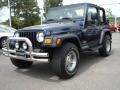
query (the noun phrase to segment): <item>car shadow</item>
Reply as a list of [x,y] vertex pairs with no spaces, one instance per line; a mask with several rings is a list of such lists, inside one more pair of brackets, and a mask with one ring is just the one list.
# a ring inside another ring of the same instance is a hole
[[[63,80],[56,76],[54,75],[56,74],[52,73],[51,65],[49,64],[47,64],[35,63],[31,68],[27,69],[20,69],[16,68],[15,71],[18,73],[30,76],[30,77],[39,79],[44,80],[51,82],[59,82],[63,81]],[[86,71],[92,66],[95,64],[96,64],[104,60],[105,60],[103,56],[102,58],[97,52],[84,52],[86,53],[81,53],[80,57],[80,61],[77,75],[74,76],[77,77],[79,76]],[[114,53],[114,51],[111,52]],[[71,78],[72,79],[75,77]]]

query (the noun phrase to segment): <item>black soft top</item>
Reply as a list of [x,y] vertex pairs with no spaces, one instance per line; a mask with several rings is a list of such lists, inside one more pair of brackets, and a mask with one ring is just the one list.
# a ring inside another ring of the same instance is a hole
[[57,7],[50,8],[49,10],[60,8],[69,7],[82,5],[91,6],[97,7],[103,9],[103,8],[95,4],[89,3],[77,3],[79,4],[74,4],[61,6]]

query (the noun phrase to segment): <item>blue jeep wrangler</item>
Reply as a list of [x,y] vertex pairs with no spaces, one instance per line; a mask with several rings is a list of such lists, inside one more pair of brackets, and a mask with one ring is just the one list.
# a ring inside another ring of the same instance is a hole
[[105,11],[103,8],[93,4],[87,3],[82,3],[80,4],[76,4],[59,7],[57,7],[49,9],[47,14],[46,15],[46,19],[43,25],[40,25],[28,27],[22,29],[15,32],[14,36],[9,38],[8,41],[7,48],[3,48],[3,54],[9,57],[10,57],[11,61],[16,67],[21,68],[26,68],[30,67],[33,63],[34,61],[38,61],[42,63],[50,63],[55,74],[62,78],[69,78],[76,74],[78,67],[78,63],[80,60],[80,52],[89,51],[98,50],[101,56],[105,57],[110,55],[111,51],[112,36],[109,30],[109,23],[106,19]]

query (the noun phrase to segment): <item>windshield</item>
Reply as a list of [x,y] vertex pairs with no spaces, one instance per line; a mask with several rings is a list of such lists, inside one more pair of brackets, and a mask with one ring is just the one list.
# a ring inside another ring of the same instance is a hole
[[61,7],[51,9],[49,10],[47,16],[47,20],[51,19],[52,21],[52,19],[57,20],[65,18],[71,18],[71,19],[75,18],[79,18],[84,19],[85,14],[84,16],[85,12],[85,5],[75,5],[71,6],[73,5],[69,6]]

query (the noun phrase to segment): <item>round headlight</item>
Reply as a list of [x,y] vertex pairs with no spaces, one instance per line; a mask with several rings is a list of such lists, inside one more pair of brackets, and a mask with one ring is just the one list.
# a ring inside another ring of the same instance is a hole
[[38,32],[36,36],[37,41],[39,42],[43,42],[44,40],[44,33],[42,33]]
[[25,43],[23,43],[23,49],[27,50],[25,49],[27,49],[27,44]]
[[15,33],[14,36],[15,37],[19,37],[20,36],[19,33]]
[[19,47],[19,43],[15,43],[15,48],[18,49]]

